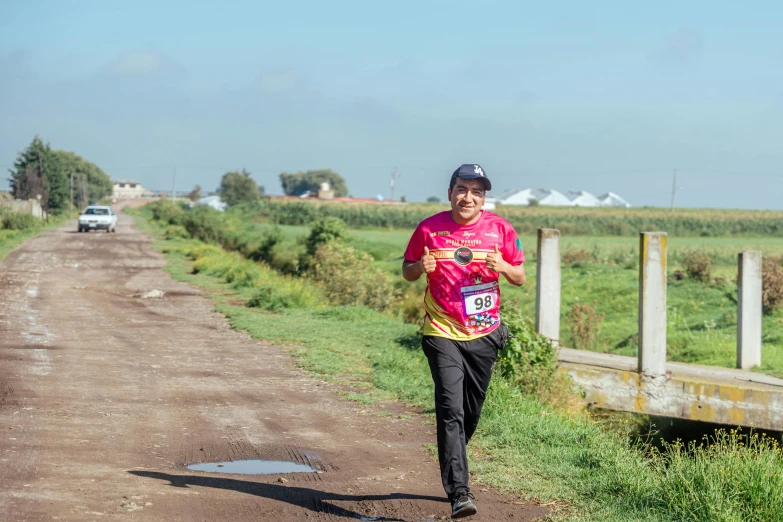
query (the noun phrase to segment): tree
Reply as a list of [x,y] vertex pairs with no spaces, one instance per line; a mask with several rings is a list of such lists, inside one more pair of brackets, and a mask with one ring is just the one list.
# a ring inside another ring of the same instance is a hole
[[111,195],[113,188],[110,177],[101,169],[96,165],[84,159],[73,152],[58,150],[53,153],[59,160],[62,168],[65,173],[68,192],[66,203],[67,207],[71,196],[70,177],[73,174],[73,191],[75,202],[79,199],[75,197],[78,193],[77,188],[81,186],[86,188],[86,199],[85,204],[93,203]]
[[436,196],[431,196],[426,199],[426,202],[433,203],[439,203],[441,199]]
[[231,206],[244,202],[254,201],[260,199],[260,193],[258,185],[252,179],[250,173],[243,169],[241,171],[234,171],[226,173],[222,178],[219,190],[222,201]]
[[194,189],[188,193],[188,198],[192,201],[196,201],[200,199],[201,197],[201,193],[202,189],[199,184],[195,185]]
[[45,143],[36,135],[32,142],[24,151],[20,152],[14,164],[14,169],[9,170],[11,176],[9,180],[14,198],[19,199],[35,199],[40,197],[42,207],[47,211],[52,210],[59,211],[67,208],[69,199],[69,183],[59,157],[52,150],[48,143]]
[[291,173],[284,172],[280,174],[280,179],[283,190],[286,195],[293,196],[299,196],[306,192],[316,195],[322,183],[328,182],[336,197],[344,197],[349,193],[345,181],[341,175],[329,169],[320,169],[318,170],[311,170],[303,172]]
[[71,176],[73,176],[73,192],[79,202],[79,194],[83,194],[83,203],[95,202],[111,194],[112,186],[110,177],[94,164],[69,151],[59,150],[52,150],[49,144],[42,141],[37,135],[28,147],[18,155],[9,179],[13,196],[18,199],[35,199],[40,195],[42,207],[48,211],[61,212],[68,210],[71,198]]

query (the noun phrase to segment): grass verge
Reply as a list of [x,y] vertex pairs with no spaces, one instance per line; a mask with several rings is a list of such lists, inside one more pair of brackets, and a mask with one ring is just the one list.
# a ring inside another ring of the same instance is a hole
[[[725,440],[708,443],[704,451],[674,447],[657,454],[642,446],[633,446],[619,433],[606,431],[588,417],[547,408],[496,374],[491,385],[477,437],[472,440],[469,453],[473,485],[485,484],[514,495],[553,504],[555,520],[603,521],[700,521],[783,520],[775,495],[782,485],[783,462],[776,444],[754,443],[733,432]],[[416,327],[385,315],[360,308],[323,306],[285,309],[274,312],[237,305],[248,301],[256,290],[227,282],[226,273],[237,273],[228,269],[220,276],[203,271],[193,274],[193,259],[187,255],[197,246],[193,240],[175,239],[156,239],[153,245],[168,257],[167,271],[176,279],[200,286],[210,294],[217,310],[225,314],[233,328],[247,330],[253,337],[288,346],[298,365],[323,377],[355,387],[343,396],[364,402],[393,399],[432,412],[432,385],[426,362],[417,345]],[[161,230],[138,214],[137,221],[141,229],[161,238]],[[727,466],[743,480],[735,481],[726,475]]]
[[14,230],[0,229],[0,262],[15,249],[28,239],[43,233],[59,226],[66,222],[67,217],[52,217],[49,221],[33,228],[24,230]]

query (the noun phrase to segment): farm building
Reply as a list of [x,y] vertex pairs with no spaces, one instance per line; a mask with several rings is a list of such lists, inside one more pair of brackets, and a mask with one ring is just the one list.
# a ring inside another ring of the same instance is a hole
[[585,191],[568,191],[566,195],[570,201],[572,206],[585,207],[594,207],[601,206],[601,203],[599,199],[590,193]]
[[602,206],[620,207],[624,207],[628,208],[632,206],[628,202],[618,195],[612,192],[608,192],[598,197],[600,201]]
[[153,195],[153,193],[145,188],[139,183],[135,181],[123,180],[112,180],[113,188],[112,196],[115,198],[134,198],[149,197]]
[[565,194],[553,189],[525,189],[508,191],[497,202],[503,205],[516,205],[526,206],[531,204],[531,200],[536,200],[538,205],[545,206],[556,206],[601,207],[605,206],[622,207],[631,207],[629,203],[613,192],[608,192],[598,198],[587,191],[569,191]]
[[564,194],[552,189],[526,189],[512,194],[499,202],[505,205],[529,205],[531,200],[537,200],[539,205],[546,206],[572,206],[570,201]]

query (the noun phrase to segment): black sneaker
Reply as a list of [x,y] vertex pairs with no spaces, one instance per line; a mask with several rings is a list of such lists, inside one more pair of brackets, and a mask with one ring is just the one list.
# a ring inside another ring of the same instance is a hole
[[457,495],[452,501],[452,513],[451,517],[454,519],[458,519],[474,515],[477,513],[477,509],[475,505],[472,501],[474,497],[471,493],[463,492]]

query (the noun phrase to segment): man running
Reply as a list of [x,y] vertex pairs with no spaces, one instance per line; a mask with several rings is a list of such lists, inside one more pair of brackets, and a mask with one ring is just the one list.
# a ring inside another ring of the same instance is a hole
[[525,282],[524,255],[520,241],[513,227],[503,218],[482,209],[491,184],[482,168],[474,164],[463,164],[452,174],[448,191],[451,209],[427,218],[418,225],[409,242],[402,266],[403,278],[413,282],[426,273],[427,281],[424,302],[426,314],[422,347],[428,360],[435,387],[438,453],[443,485],[452,506],[452,518],[462,518],[475,514],[477,510],[470,493],[466,446],[476,429],[498,351],[505,346],[509,330],[499,321],[500,291],[498,280],[501,273],[511,285],[520,286]]

